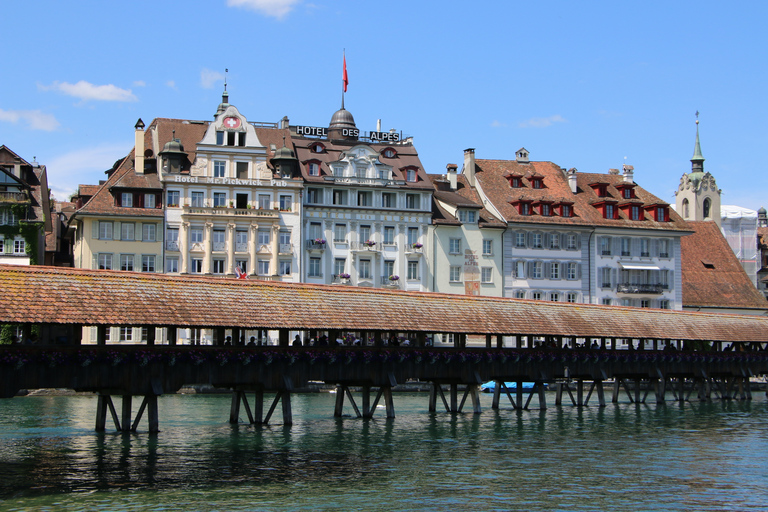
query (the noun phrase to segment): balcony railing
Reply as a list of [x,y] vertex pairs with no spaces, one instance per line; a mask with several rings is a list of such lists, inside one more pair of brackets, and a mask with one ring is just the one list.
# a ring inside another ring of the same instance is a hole
[[241,208],[209,207],[195,207],[183,206],[183,214],[188,215],[200,215],[213,216],[232,217],[239,216],[263,218],[276,218],[280,215],[278,211],[269,209]]
[[179,249],[178,241],[173,241],[170,240],[166,241],[166,250],[174,251],[178,251]]
[[2,191],[0,194],[0,202],[7,203],[15,203],[24,202],[28,200],[26,193],[22,192],[16,192]]
[[392,280],[389,275],[384,275],[386,276],[381,276],[381,278],[380,283],[382,287],[391,288],[400,288],[400,284],[401,280],[399,279]]
[[306,243],[306,248],[309,250],[324,250],[326,247],[326,243],[325,241],[321,242],[318,242],[317,239],[309,239]]
[[236,243],[235,250],[236,252],[245,253],[243,252],[248,252],[248,246],[247,242],[242,242],[240,243]]
[[224,242],[213,242],[212,245],[212,250],[218,252],[225,251],[226,247],[226,243]]
[[279,254],[293,254],[293,244],[289,243],[283,243],[279,244]]
[[419,254],[423,253],[423,246],[420,244],[407,244],[406,247],[405,252],[408,253],[415,253]]
[[380,249],[380,244],[373,242],[364,241],[366,242],[353,241],[355,242],[350,242],[350,249],[354,251],[367,251],[378,252]]
[[667,287],[665,284],[638,284],[620,283],[617,287],[617,293],[638,294],[662,294]]
[[336,284],[348,284],[350,280],[350,279],[349,275],[341,274],[334,274],[333,277],[333,283]]

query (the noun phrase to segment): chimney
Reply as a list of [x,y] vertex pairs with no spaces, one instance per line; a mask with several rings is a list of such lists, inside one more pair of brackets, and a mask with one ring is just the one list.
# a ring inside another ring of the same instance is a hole
[[456,191],[457,187],[457,170],[458,166],[455,164],[447,164],[446,169],[447,167],[447,179],[450,185],[450,190]]
[[281,120],[280,124],[280,128],[283,129],[287,129],[289,126],[289,120],[288,116],[284,116]]
[[467,179],[470,186],[475,187],[475,148],[469,148],[464,150],[464,167],[463,172]]
[[572,193],[575,194],[577,193],[577,168],[572,168],[567,171],[567,178],[569,187]]
[[137,174],[144,174],[144,124],[140,117],[135,125],[134,169]]
[[17,178],[22,179],[21,172],[21,162],[19,159],[15,159],[14,164],[13,171],[13,175]]
[[633,179],[633,175],[634,167],[630,165],[624,164],[623,166],[623,170],[624,182],[629,183],[634,183]]
[[376,131],[381,132],[381,119],[378,119],[377,122],[377,127]]

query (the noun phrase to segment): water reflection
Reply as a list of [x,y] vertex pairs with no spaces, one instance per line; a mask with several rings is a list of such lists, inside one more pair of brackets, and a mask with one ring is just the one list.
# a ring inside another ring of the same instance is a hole
[[294,425],[229,425],[229,396],[165,396],[160,399],[161,429],[160,434],[93,433],[96,401],[91,397],[24,397],[0,402],[0,499],[5,507],[44,507],[144,509],[149,507],[236,510],[358,508],[431,509],[620,510],[729,509],[759,508],[768,498],[761,464],[768,453],[764,423],[768,414],[764,397],[748,402],[610,404],[606,407],[551,407],[545,410],[490,409],[490,397],[483,396],[483,414],[428,413],[426,395],[396,395],[397,419],[333,418],[334,396],[304,395],[294,397]]

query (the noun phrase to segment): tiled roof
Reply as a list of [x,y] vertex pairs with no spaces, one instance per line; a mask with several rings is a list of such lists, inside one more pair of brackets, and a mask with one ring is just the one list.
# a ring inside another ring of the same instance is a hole
[[678,339],[755,342],[768,340],[768,318],[752,316],[693,313],[665,310],[562,303],[338,286],[125,272],[76,269],[56,267],[0,265],[0,286],[4,296],[0,306],[0,323],[19,322],[94,325],[158,325],[259,328],[368,330],[420,332],[451,332],[473,334],[524,334],[599,337]]
[[[152,158],[156,158],[158,154],[162,151],[165,144],[173,139],[175,133],[175,138],[179,139],[190,162],[194,162],[196,154],[196,146],[203,138],[210,123],[209,121],[197,121],[177,119],[161,118],[155,118],[145,130],[144,151],[148,150],[152,150]],[[152,135],[156,130],[157,136],[157,141],[153,140]]]
[[684,307],[734,308],[739,309],[768,309],[768,302],[752,283],[715,222],[707,221],[689,221],[688,225],[695,230],[693,234],[681,238],[681,261]]
[[[485,193],[494,205],[509,222],[557,224],[669,230],[687,230],[686,225],[682,218],[670,208],[669,212],[670,222],[656,222],[646,214],[643,221],[633,221],[626,218],[624,212],[620,212],[620,219],[605,219],[593,204],[605,199],[599,197],[588,184],[599,182],[608,184],[607,191],[611,199],[620,204],[639,201],[645,206],[668,204],[638,185],[633,188],[639,200],[622,199],[616,187],[624,182],[624,177],[620,175],[587,173],[577,173],[577,193],[572,193],[564,172],[560,167],[551,162],[535,161],[523,163],[512,160],[493,160],[477,159],[475,168],[477,177]],[[574,217],[565,218],[559,216],[521,215],[511,203],[518,200],[533,201],[569,202],[573,204]],[[523,186],[519,188],[511,187],[507,177],[512,175],[521,176]],[[544,188],[538,189],[532,187],[529,178],[533,176],[543,177]]]
[[[478,225],[481,227],[496,227],[502,228],[507,225],[497,218],[483,206],[481,198],[475,189],[468,186],[465,177],[461,175],[457,176],[457,190],[453,191],[447,188],[448,182],[440,175],[432,174],[428,174],[428,177],[432,182],[435,188],[434,194],[434,198],[457,207],[476,208],[479,210],[479,220]],[[438,204],[436,204],[437,214],[433,216],[432,222],[435,224],[462,224],[455,217],[449,214]]]
[[758,227],[757,231],[758,235],[758,245],[760,249],[768,249],[768,227]]

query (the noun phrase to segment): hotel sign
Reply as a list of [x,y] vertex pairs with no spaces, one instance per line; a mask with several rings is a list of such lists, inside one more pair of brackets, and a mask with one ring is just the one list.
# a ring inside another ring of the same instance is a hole
[[251,186],[267,186],[286,187],[288,183],[284,180],[250,179],[220,178],[190,176],[175,176],[174,181],[178,183],[208,184],[215,185],[228,185]]
[[[328,134],[328,128],[323,127],[301,126],[296,126],[295,129],[296,135],[303,136],[310,136],[327,138]],[[368,138],[373,142],[398,142],[400,139],[400,133],[388,132],[370,131],[372,132],[368,132]],[[359,137],[361,132],[357,129],[343,128],[341,131],[343,137]]]

